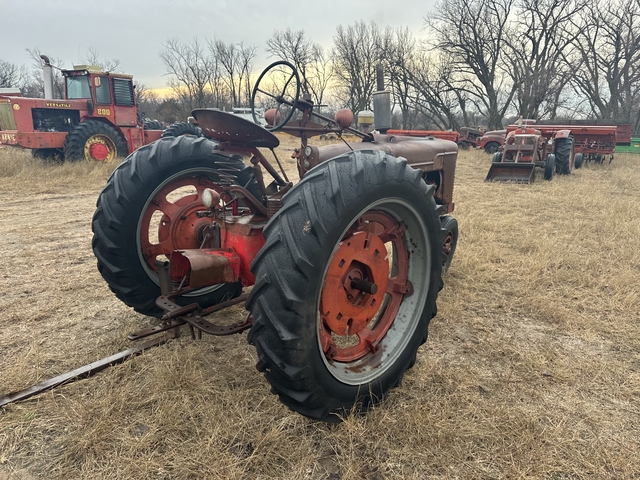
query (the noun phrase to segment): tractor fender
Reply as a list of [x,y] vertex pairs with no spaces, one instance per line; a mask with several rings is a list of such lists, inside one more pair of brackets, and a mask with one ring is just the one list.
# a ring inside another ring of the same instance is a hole
[[571,131],[569,130],[560,130],[558,131],[557,131],[554,138],[557,139],[563,138],[567,138],[571,135]]

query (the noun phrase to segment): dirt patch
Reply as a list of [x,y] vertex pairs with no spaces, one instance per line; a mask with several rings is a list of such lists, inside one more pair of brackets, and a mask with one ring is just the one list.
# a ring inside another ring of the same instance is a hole
[[[298,478],[317,479],[577,477],[622,478],[639,477],[640,383],[640,157],[618,155],[611,165],[586,167],[570,175],[528,185],[483,183],[491,159],[481,152],[461,151],[456,181],[456,216],[460,223],[460,240],[426,345],[419,350],[417,363],[386,401],[363,418],[351,417],[339,425],[325,425],[301,417],[280,404],[254,366],[257,357],[243,335],[192,341],[188,335],[93,377],[7,407],[0,412],[0,479],[59,478]],[[115,165],[70,164],[45,166],[22,151],[0,150],[0,312],[0,395],[24,387],[127,348],[126,334],[154,322],[128,309],[115,298],[97,272],[91,248],[91,219],[99,192]],[[298,178],[289,154],[295,143],[289,140],[277,151],[291,178]],[[241,307],[228,312],[240,320]]]

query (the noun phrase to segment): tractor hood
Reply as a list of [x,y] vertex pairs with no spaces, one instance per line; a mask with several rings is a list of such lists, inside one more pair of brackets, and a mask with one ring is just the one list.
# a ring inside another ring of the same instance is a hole
[[352,150],[365,150],[382,151],[396,157],[404,157],[412,167],[422,169],[443,161],[445,157],[451,154],[457,155],[458,147],[455,142],[429,137],[414,137],[379,134],[373,134],[374,141],[349,144],[336,144],[318,148],[319,158],[319,163]]

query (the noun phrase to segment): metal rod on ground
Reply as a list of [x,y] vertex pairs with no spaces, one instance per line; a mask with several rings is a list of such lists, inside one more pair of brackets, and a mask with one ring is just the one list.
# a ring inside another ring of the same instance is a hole
[[162,344],[176,337],[175,331],[170,331],[162,336],[148,341],[134,347],[58,376],[44,381],[23,390],[9,394],[0,398],[0,407],[19,401],[26,399],[61,385],[72,382],[81,378],[87,378],[113,365],[122,363],[132,357],[140,354],[145,350]]

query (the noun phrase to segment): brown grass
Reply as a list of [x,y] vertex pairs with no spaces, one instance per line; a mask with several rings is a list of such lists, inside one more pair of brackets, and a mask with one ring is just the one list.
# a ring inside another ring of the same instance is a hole
[[[426,345],[420,349],[416,365],[384,403],[364,417],[352,417],[335,426],[313,422],[289,411],[270,394],[267,382],[254,368],[256,356],[243,335],[192,342],[188,335],[98,375],[8,407],[0,411],[0,479],[43,478],[129,479],[134,478],[275,478],[326,479],[453,478],[640,478],[640,253],[640,157],[619,155],[610,166],[588,166],[566,177],[524,185],[482,183],[491,162],[483,153],[466,151],[460,154],[455,197],[461,237]],[[109,291],[96,270],[90,246],[90,222],[97,197],[113,166],[82,164],[44,166],[26,153],[0,149],[0,312],[0,394],[19,389],[126,348],[126,334],[151,322],[122,305]],[[279,155],[293,173],[288,150],[295,144],[289,140]],[[239,307],[228,314],[240,318]]]

